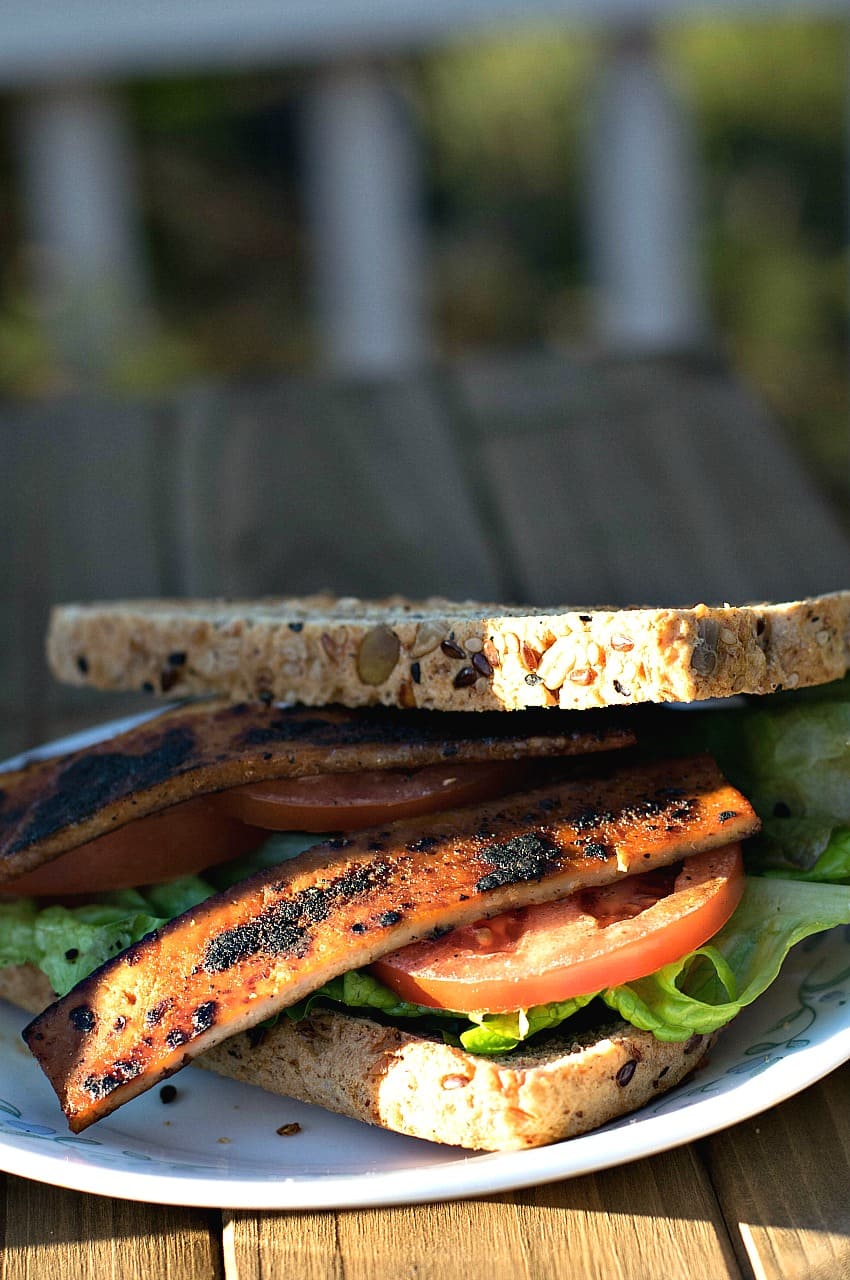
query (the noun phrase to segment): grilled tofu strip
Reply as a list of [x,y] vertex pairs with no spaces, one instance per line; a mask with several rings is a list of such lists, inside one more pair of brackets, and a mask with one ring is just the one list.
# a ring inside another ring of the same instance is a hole
[[571,781],[516,794],[506,799],[323,842],[291,861],[247,880],[172,921],[96,971],[27,1026],[23,1036],[54,1087],[72,1130],[77,1132],[176,1071],[206,1049],[294,1003],[332,978],[425,936],[526,904],[563,897],[574,890],[677,861],[688,855],[746,837],[758,828],[758,819],[746,799],[728,784],[708,757],[638,767],[596,780]]
[[7,882],[68,851],[132,821],[191,798],[249,782],[333,772],[417,767],[449,760],[460,762],[584,754],[632,745],[634,736],[603,711],[593,714],[592,727],[587,713],[551,715],[544,711],[512,713],[445,713],[373,707],[356,710],[287,708],[256,703],[232,705],[221,702],[207,702],[176,708],[86,749],[30,764],[22,770],[0,774],[0,883]]

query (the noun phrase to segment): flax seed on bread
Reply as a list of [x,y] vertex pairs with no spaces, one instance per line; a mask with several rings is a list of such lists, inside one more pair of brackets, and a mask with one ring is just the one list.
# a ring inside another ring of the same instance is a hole
[[741,693],[758,694],[828,682],[844,675],[850,666],[850,591],[790,603],[686,608],[558,608],[538,612],[527,607],[448,601],[438,597],[416,602],[397,596],[378,601],[318,596],[234,601],[147,600],[58,606],[52,613],[48,636],[48,658],[55,676],[68,683],[117,690],[142,690],[174,696],[218,694],[233,700],[263,698],[316,705],[336,702],[353,707],[376,703],[443,710],[480,710],[554,706],[575,709],[646,702],[689,702]]
[[[551,1036],[540,1049],[522,1048],[498,1057],[482,1057],[430,1038],[334,1010],[323,1010],[297,1023],[284,1017],[258,1041],[256,1036],[237,1035],[203,1054],[195,1064],[218,1074],[391,1130],[440,1143],[481,1150],[516,1150],[544,1145],[583,1133],[635,1110],[676,1086],[702,1063],[716,1037],[695,1035],[685,1043],[665,1043],[621,1021],[587,1034]],[[55,998],[42,972],[27,965],[0,969],[0,996],[35,1014]]]

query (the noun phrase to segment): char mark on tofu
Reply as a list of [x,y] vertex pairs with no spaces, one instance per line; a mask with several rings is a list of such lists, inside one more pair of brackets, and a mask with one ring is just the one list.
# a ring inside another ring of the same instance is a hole
[[133,820],[163,810],[188,799],[252,781],[372,769],[415,768],[444,761],[450,743],[452,759],[461,762],[588,754],[632,745],[633,735],[605,712],[595,713],[591,726],[585,713],[551,715],[543,711],[514,714],[407,712],[390,708],[330,709],[283,708],[256,703],[203,702],[173,709],[92,747],[43,761],[3,775],[0,793],[0,884]]
[[73,1130],[78,1131],[186,1064],[196,1054],[293,1004],[334,977],[417,940],[501,912],[610,882],[631,870],[642,872],[753,834],[759,822],[745,798],[726,783],[711,760],[705,757],[633,767],[602,778],[573,780],[428,818],[413,819],[344,840],[320,843],[292,861],[262,873],[197,906],[103,966],[32,1022],[23,1035],[55,1089]]

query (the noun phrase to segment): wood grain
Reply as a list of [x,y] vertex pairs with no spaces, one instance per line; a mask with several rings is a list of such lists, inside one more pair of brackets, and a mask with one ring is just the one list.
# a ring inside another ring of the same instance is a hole
[[0,469],[0,535],[4,552],[0,560],[0,704],[3,723],[15,729],[2,743],[4,754],[47,739],[48,728],[84,717],[90,721],[123,713],[120,707],[106,709],[91,693],[63,688],[49,678],[42,650],[49,606],[59,600],[160,591],[160,532],[153,499],[159,458],[153,417],[137,406],[70,401],[46,407],[5,410],[0,425],[3,465]]
[[706,1160],[742,1266],[751,1268],[756,1280],[830,1280],[850,1276],[850,1110],[846,1104],[850,1087],[850,1063],[786,1103],[714,1137],[705,1146]]
[[[337,1215],[330,1213],[254,1213],[223,1210],[223,1252],[225,1268],[225,1280],[249,1280],[261,1277],[293,1276],[301,1280],[342,1280],[345,1274],[337,1236]],[[392,1271],[384,1270],[381,1276],[390,1276]],[[375,1255],[379,1256],[376,1242]]]
[[267,1280],[290,1273],[314,1280],[324,1277],[343,1277],[347,1280],[458,1280],[542,1280],[555,1274],[564,1280],[690,1280],[694,1276],[739,1278],[740,1274],[720,1211],[704,1169],[689,1148],[618,1170],[504,1196],[463,1202],[328,1214],[225,1214],[226,1280]]
[[788,599],[834,589],[845,579],[850,540],[769,414],[719,367],[597,358],[581,361],[553,357],[530,364],[527,360],[472,361],[457,371],[458,415],[465,417],[479,463],[474,470],[525,599],[593,604],[692,604],[698,601]]
[[[545,600],[693,602],[696,596],[782,596],[845,585],[848,540],[768,415],[719,368],[540,355],[466,361],[462,368],[388,386],[335,387],[317,380],[236,391],[213,387],[155,407],[66,400],[48,407],[4,408],[0,432],[0,753],[124,711],[121,699],[49,686],[40,651],[47,606],[54,599],[169,592],[396,589]],[[478,1280],[657,1280],[850,1278],[850,1064],[796,1099],[704,1143],[587,1178],[479,1201],[344,1213],[234,1213],[213,1211],[160,1207],[89,1196],[0,1175],[0,1280],[120,1280],[163,1276],[264,1280],[293,1274],[306,1280]]]
[[243,387],[210,386],[152,405],[76,399],[4,410],[0,424],[0,545],[0,756],[45,737],[48,719],[67,727],[124,712],[116,700],[50,683],[41,652],[47,611],[51,601],[167,593],[254,594],[331,589],[342,594],[437,594],[580,604],[786,598],[843,585],[850,540],[772,419],[720,366],[542,353],[471,361],[390,383],[336,384],[314,377]]
[[722,1214],[705,1169],[691,1146],[591,1177],[533,1190],[520,1199],[526,1210],[521,1220],[521,1232],[531,1242],[533,1265],[528,1273],[534,1278],[552,1274],[552,1259],[567,1260],[563,1274],[570,1280],[691,1280],[696,1277],[729,1278],[740,1276]]
[[433,593],[489,599],[499,592],[498,568],[461,472],[452,432],[441,402],[428,378],[413,378],[402,383],[334,385],[317,379],[194,397],[175,405],[177,426],[172,474],[176,564],[180,565],[179,590],[188,594],[293,594],[328,589],[340,594],[383,595],[397,590],[413,596]]
[[219,1280],[223,1275],[219,1212],[213,1211],[141,1204],[69,1191],[9,1176],[5,1180],[4,1240],[0,1262],[1,1280],[150,1280],[154,1277],[174,1276],[184,1280]]

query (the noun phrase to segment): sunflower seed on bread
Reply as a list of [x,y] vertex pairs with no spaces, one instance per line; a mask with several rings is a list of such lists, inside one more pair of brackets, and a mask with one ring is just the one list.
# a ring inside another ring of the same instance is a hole
[[244,601],[204,600],[146,600],[59,606],[51,613],[47,656],[55,676],[68,683],[117,690],[142,690],[175,696],[217,694],[233,700],[261,698],[318,705],[337,702],[348,706],[377,704],[448,710],[518,709],[543,705],[577,709],[645,702],[688,702],[743,693],[758,694],[828,682],[844,675],[850,666],[850,591],[782,604],[678,608],[559,608],[536,611],[528,607],[429,599],[417,602],[397,596],[374,602],[324,595]]

